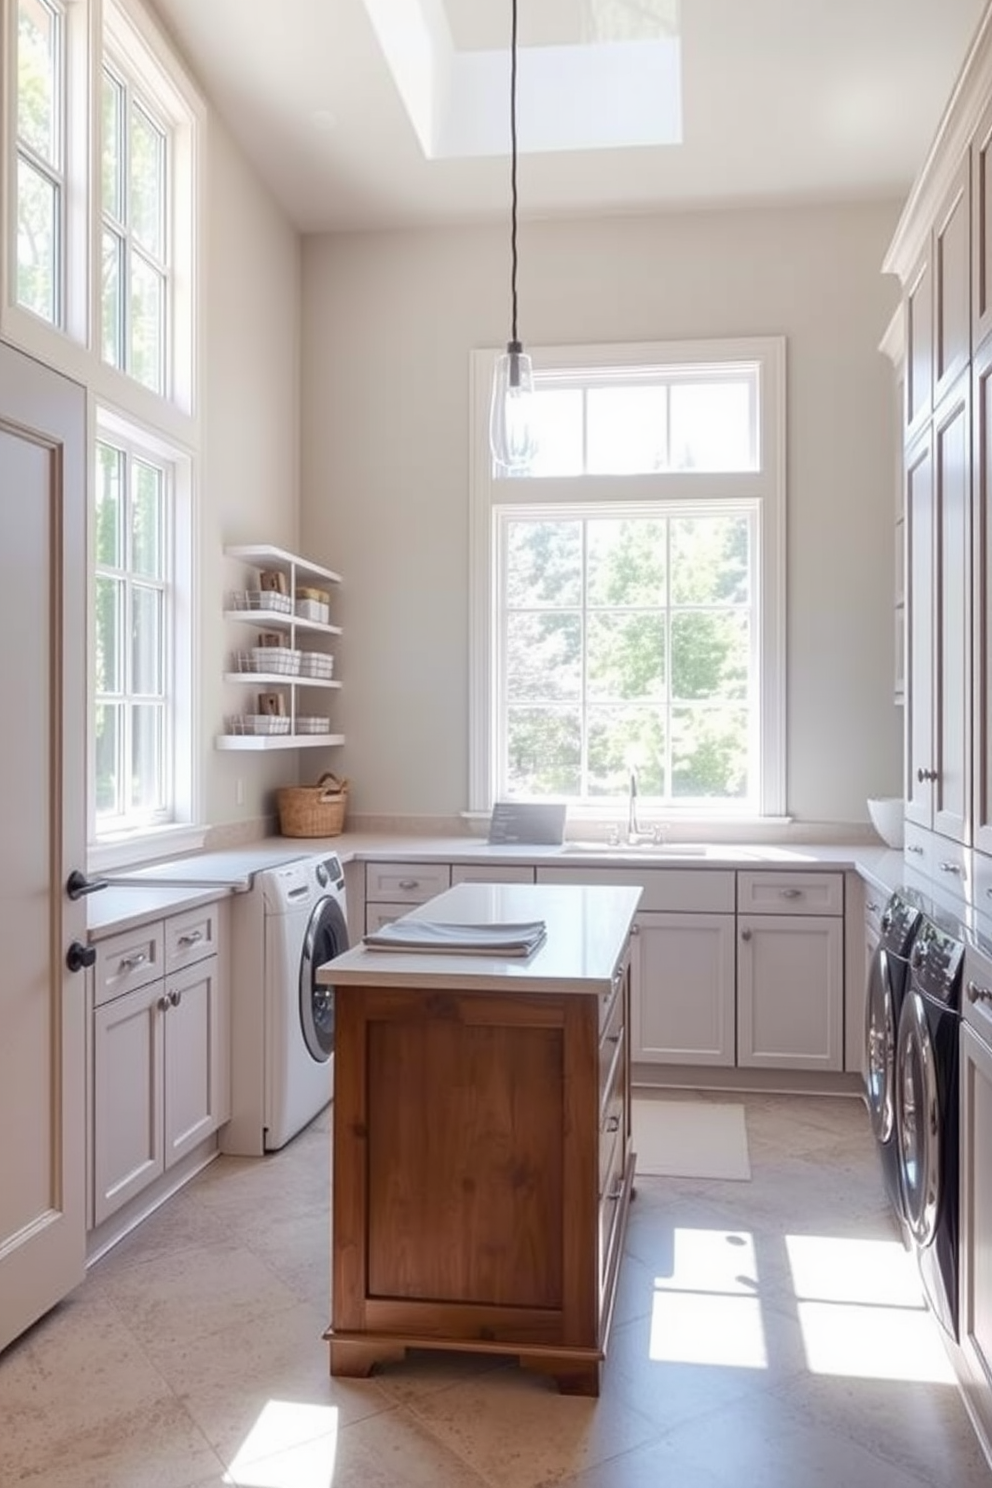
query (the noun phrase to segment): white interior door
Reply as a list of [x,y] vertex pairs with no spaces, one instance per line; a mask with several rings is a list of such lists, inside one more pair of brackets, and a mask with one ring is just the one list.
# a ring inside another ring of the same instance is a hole
[[84,977],[67,970],[66,956],[71,941],[84,939],[85,909],[63,891],[69,871],[85,868],[86,532],[85,484],[86,406],[84,389],[0,343],[0,591],[4,595],[3,715],[0,727],[0,820],[4,825],[0,863],[0,1029],[0,1348],[4,1347],[83,1279],[85,1264],[84,1151]]

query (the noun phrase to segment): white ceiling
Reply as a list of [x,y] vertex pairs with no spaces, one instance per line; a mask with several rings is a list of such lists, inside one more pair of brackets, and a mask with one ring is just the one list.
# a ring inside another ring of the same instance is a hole
[[[680,0],[682,144],[525,152],[525,63],[549,59],[531,48],[571,48],[624,38],[645,42],[670,33],[677,0],[520,0],[520,217],[631,213],[797,200],[809,202],[904,196],[922,162],[985,7],[985,0]],[[303,231],[351,230],[474,220],[507,214],[509,202],[508,157],[426,158],[378,37],[393,36],[393,61],[404,58],[395,41],[411,17],[446,36],[454,54],[509,46],[510,0],[153,0],[208,95],[292,221]],[[599,87],[573,102],[575,115],[595,121]],[[602,108],[606,126],[615,123],[612,109]],[[413,29],[410,56],[422,40]]]

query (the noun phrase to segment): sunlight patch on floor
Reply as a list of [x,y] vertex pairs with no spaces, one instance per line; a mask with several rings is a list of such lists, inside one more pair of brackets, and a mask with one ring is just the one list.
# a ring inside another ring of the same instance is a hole
[[338,1407],[269,1400],[244,1441],[224,1480],[241,1488],[332,1488],[337,1448]]
[[785,1241],[795,1292],[798,1298],[893,1307],[924,1308],[923,1293],[915,1258],[896,1240],[871,1240],[823,1236],[787,1235]]
[[814,1236],[785,1236],[808,1368],[815,1374],[898,1381],[953,1383],[953,1372],[934,1320],[927,1311],[915,1258],[897,1241],[877,1241]]
[[649,1356],[652,1361],[756,1369],[768,1367],[760,1303],[757,1299],[757,1269],[753,1238],[748,1232],[687,1228],[673,1231],[671,1275],[656,1278],[651,1321]]

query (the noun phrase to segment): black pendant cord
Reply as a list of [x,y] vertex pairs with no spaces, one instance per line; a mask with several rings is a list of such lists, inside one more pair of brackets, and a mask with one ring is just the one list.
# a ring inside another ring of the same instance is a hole
[[516,108],[517,70],[517,0],[512,0],[510,104],[511,158],[511,274],[512,342],[515,348],[518,342],[517,327],[517,135]]

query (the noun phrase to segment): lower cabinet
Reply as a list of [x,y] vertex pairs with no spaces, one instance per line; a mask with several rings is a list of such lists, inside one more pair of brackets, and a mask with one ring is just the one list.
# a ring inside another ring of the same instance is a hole
[[839,1071],[843,1068],[843,920],[826,917],[741,915],[738,919],[738,989],[737,1064],[743,1068]]
[[736,1056],[735,921],[734,914],[672,913],[644,913],[637,916],[632,937],[632,1062],[734,1066]]
[[986,1442],[992,1443],[992,968],[981,958],[980,966],[971,948],[967,950],[964,976],[966,1004],[960,1038],[960,1342],[966,1365],[966,1377],[960,1381]]
[[[206,910],[175,917],[99,944],[92,1025],[92,1225],[101,1224],[215,1132],[229,1117],[229,1004],[224,951],[218,951],[220,906],[212,905]],[[141,982],[114,996],[107,993],[119,979]],[[134,950],[136,935],[143,938],[141,949]]]

